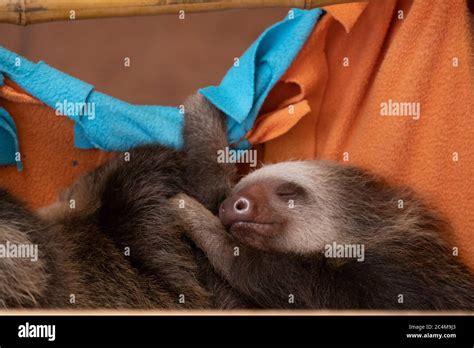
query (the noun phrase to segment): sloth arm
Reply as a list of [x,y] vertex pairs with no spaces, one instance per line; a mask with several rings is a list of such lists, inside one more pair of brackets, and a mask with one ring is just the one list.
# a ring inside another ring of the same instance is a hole
[[228,146],[227,133],[226,116],[214,106],[204,97],[197,93],[188,98],[184,103],[185,109],[185,119],[183,131],[184,144],[186,177],[188,182],[188,194],[196,198],[208,209],[217,214],[220,203],[225,197],[230,190],[235,176],[235,165],[230,163],[220,163],[217,159],[217,154]]
[[172,209],[175,213],[178,225],[182,227],[186,233],[206,255],[212,265],[217,272],[226,279],[230,281],[231,270],[234,260],[233,252],[236,245],[229,236],[218,218],[214,215],[199,202],[185,194],[179,194],[171,199],[171,203]]

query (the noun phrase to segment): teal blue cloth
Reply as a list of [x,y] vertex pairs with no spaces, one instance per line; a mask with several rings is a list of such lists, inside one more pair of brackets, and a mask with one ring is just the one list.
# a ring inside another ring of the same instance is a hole
[[[123,151],[142,144],[158,143],[171,148],[181,149],[183,144],[182,134],[183,116],[177,107],[136,105],[130,104],[95,91],[93,86],[59,71],[42,62],[33,63],[0,46],[0,86],[3,85],[3,77],[9,78],[30,94],[64,115],[59,117],[69,117],[75,121],[74,143],[77,148],[85,149],[96,148],[106,151]],[[219,86],[210,86],[199,91],[228,116],[229,138],[231,143],[238,143],[238,148],[249,148],[248,141],[241,141],[246,133],[251,129],[260,108],[271,89],[287,69],[306,41],[319,17],[323,13],[321,9],[307,10],[293,9],[284,20],[267,29],[247,50],[240,58],[238,66],[233,66],[227,73]],[[0,164],[16,164],[21,170],[21,163],[15,155],[20,151],[14,122],[4,109],[0,109]]]
[[[42,62],[35,64],[5,49],[0,46],[0,72],[13,81],[30,94],[52,108],[58,110],[58,105],[94,105],[94,115],[82,115],[74,110],[70,113],[65,107],[63,115],[75,121],[75,146],[82,149],[96,148],[107,151],[119,151],[126,150],[141,144],[156,142],[169,147],[178,148],[182,147],[182,139],[180,133],[183,123],[183,116],[176,107],[133,105],[111,97],[94,90],[93,86],[53,68]],[[6,147],[4,138],[0,138],[0,152]],[[7,122],[0,122],[0,128],[4,128]]]
[[[272,88],[288,68],[308,38],[316,22],[323,12],[321,9],[307,10],[292,9],[286,19],[269,28],[249,47],[239,60],[239,65],[233,67],[229,70],[219,86],[212,86],[199,90],[202,94],[229,117],[229,137],[231,144],[239,141],[252,127],[260,109],[265,99]],[[238,147],[245,148],[249,146],[248,141],[242,141]]]
[[0,164],[16,164],[19,171],[23,170],[22,169],[22,162],[20,157],[16,157],[20,154],[18,139],[17,136],[16,127],[13,120],[9,115],[5,109],[0,107]]

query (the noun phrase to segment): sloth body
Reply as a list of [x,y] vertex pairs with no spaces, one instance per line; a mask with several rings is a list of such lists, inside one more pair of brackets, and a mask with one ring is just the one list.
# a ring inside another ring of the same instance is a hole
[[[76,308],[214,308],[214,300],[232,306],[244,306],[231,301],[232,289],[226,290],[223,299],[219,298],[219,289],[229,287],[213,273],[202,255],[182,233],[170,209],[168,199],[181,191],[197,198],[215,212],[219,202],[229,189],[233,167],[220,168],[214,159],[216,149],[226,146],[224,123],[221,114],[204,102],[198,95],[186,102],[185,151],[179,152],[159,146],[144,146],[118,156],[82,178],[60,195],[58,202],[37,212],[31,212],[6,192],[0,190],[0,244],[38,245],[38,262],[23,258],[0,258],[0,304],[9,307]],[[213,278],[212,294],[203,285],[207,278]],[[201,140],[209,138],[209,147]]]
[[[433,212],[422,205],[408,191],[397,189],[356,168],[323,161],[289,162],[266,166],[246,176],[233,187],[234,165],[216,162],[216,153],[227,146],[224,116],[201,96],[193,96],[185,103],[184,152],[178,152],[158,146],[146,146],[130,151],[129,160],[120,155],[80,180],[63,194],[58,202],[36,214],[29,211],[4,191],[0,191],[0,244],[38,244],[39,258],[36,262],[26,259],[0,259],[0,299],[6,307],[93,308],[351,308],[427,309],[474,309],[474,281],[472,275],[453,253],[449,244],[442,237],[449,229]],[[327,257],[328,245],[362,245],[363,260],[350,257]]]
[[[474,278],[467,268],[460,262],[449,242],[442,237],[450,228],[432,212],[415,199],[410,191],[389,186],[379,179],[356,168],[324,161],[307,161],[276,164],[261,168],[242,179],[221,206],[219,219],[190,197],[181,194],[172,199],[175,205],[185,207],[174,212],[187,234],[207,256],[214,269],[238,292],[263,308],[400,309],[474,309]],[[363,252],[349,255],[339,253],[346,250]]]

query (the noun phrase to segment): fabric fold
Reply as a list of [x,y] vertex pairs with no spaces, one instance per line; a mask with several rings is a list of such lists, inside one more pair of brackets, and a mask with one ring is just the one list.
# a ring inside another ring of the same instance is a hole
[[[80,149],[89,149],[94,148],[106,151],[124,151],[142,144],[157,143],[175,149],[181,149],[183,145],[182,130],[184,119],[178,107],[145,105],[134,105],[96,91],[92,85],[64,73],[42,62],[34,63],[0,46],[0,86],[4,85],[4,77],[8,78],[29,94],[55,110],[57,117],[65,116],[74,121],[74,146]],[[315,24],[324,11],[317,9],[308,11],[293,9],[285,19],[269,28],[260,36],[238,60],[238,65],[231,68],[220,85],[202,89],[199,91],[228,116],[228,130],[230,142],[235,143],[239,141],[238,148],[247,148],[251,146],[247,140],[241,141],[245,135],[252,127],[265,98],[271,89],[287,69],[311,33]],[[16,146],[15,140],[10,137],[1,137],[0,142],[0,151],[9,151]],[[1,164],[13,164],[11,154],[3,155]],[[16,130],[7,126],[4,120],[3,130],[9,134]]]
[[[306,10],[292,9],[284,20],[267,29],[247,50],[225,76],[219,86],[210,86],[199,91],[216,106],[229,116],[229,138],[232,143],[240,141],[252,127],[265,99],[271,90],[285,72],[297,55],[310,35],[317,21],[323,13],[322,9]],[[249,147],[249,143],[245,140],[240,147]]]

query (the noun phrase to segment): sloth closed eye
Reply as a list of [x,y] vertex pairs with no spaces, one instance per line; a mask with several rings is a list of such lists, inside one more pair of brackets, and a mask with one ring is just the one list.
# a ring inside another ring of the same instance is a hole
[[285,200],[304,197],[306,194],[306,192],[304,188],[294,183],[289,182],[281,185],[276,189],[276,195],[282,199]]

